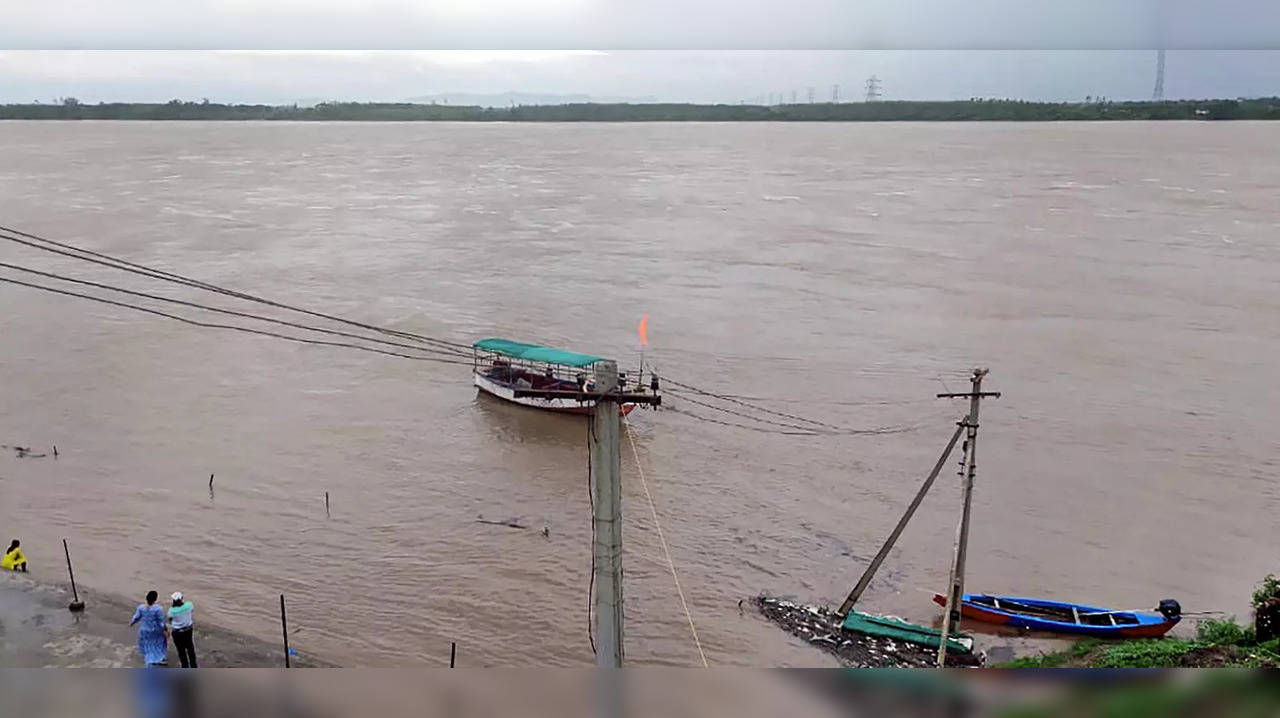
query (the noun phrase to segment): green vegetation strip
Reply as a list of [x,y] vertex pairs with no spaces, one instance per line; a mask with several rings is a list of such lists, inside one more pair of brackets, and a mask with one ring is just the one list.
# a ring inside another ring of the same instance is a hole
[[1226,667],[1280,667],[1280,638],[1258,644],[1251,628],[1242,627],[1232,618],[1199,622],[1196,640],[1174,639],[1142,639],[1114,642],[1097,639],[1086,639],[1078,642],[1065,651],[1020,658],[998,667],[1015,668],[1048,668],[1067,667],[1090,668],[1156,668],[1217,666]]
[[1143,102],[1088,101],[1081,103],[1051,103],[988,99],[961,101],[891,101],[864,103],[812,103],[777,105],[648,103],[644,104],[605,103],[517,106],[498,108],[441,104],[328,102],[310,106],[286,105],[245,105],[173,100],[166,103],[84,103],[70,97],[56,103],[0,105],[0,120],[239,120],[332,121],[500,121],[562,122],[729,121],[1071,121],[1126,120],[1280,120],[1280,97],[1250,99],[1220,99]]

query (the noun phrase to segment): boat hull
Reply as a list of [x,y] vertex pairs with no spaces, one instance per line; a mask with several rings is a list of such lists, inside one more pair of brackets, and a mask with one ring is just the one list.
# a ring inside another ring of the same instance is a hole
[[[561,398],[516,397],[514,389],[506,385],[479,374],[474,374],[474,385],[482,392],[511,403],[535,409],[565,414],[584,415],[589,415],[593,408],[592,404],[580,402],[575,399]],[[635,409],[636,404],[623,404],[620,408],[620,415],[625,416]]]
[[[937,649],[941,644],[941,634],[939,630],[913,624],[901,619],[868,614],[857,611],[850,611],[841,625],[844,629],[868,635],[899,640],[928,648]],[[961,635],[950,635],[948,639],[948,651],[963,654],[971,654],[973,646],[973,637]]]
[[[1160,614],[1124,611],[1113,611],[1098,607],[1017,597],[964,594],[962,602],[961,613],[962,617],[993,624],[1023,629],[1104,637],[1138,638],[1163,636],[1179,622],[1180,617],[1167,618]],[[1121,613],[1133,615],[1139,623],[1123,625],[1096,625],[1064,621],[1001,610],[992,605],[985,605],[985,599],[993,599],[1007,602],[1068,611],[1073,608],[1081,614]],[[945,607],[947,597],[935,593],[933,601]],[[974,598],[984,599],[984,603],[976,602]]]

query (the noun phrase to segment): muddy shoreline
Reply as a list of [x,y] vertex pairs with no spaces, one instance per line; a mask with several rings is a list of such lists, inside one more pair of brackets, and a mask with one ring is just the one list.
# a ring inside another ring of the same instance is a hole
[[[6,572],[0,576],[0,667],[141,667],[141,660],[136,648],[136,631],[127,625],[138,601],[80,586],[79,595],[86,605],[82,613],[72,614],[67,607],[72,598],[69,589],[40,583],[25,575]],[[200,667],[283,667],[283,650],[279,635],[267,639],[245,635],[203,622],[197,613],[195,624],[195,644]],[[291,656],[291,665],[301,667],[319,667],[332,665],[295,648],[296,654]],[[180,666],[176,653],[170,641],[168,666]]]

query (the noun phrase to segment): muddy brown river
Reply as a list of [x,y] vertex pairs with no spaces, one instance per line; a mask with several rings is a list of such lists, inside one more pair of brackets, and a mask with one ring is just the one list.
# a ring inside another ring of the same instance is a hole
[[[984,404],[967,588],[1136,609],[1177,597],[1187,611],[1220,610],[1246,617],[1249,591],[1265,572],[1279,572],[1280,374],[1279,124],[1219,123],[979,124],[345,124],[0,122],[0,224],[322,311],[462,342],[500,335],[638,362],[636,322],[649,313],[650,359],[671,379],[845,427],[905,429],[885,435],[792,436],[668,396],[668,410],[632,414],[633,437],[710,663],[826,666],[830,659],[737,606],[761,592],[838,604],[931,467],[965,406],[933,395],[962,389],[971,366],[992,368],[984,387],[1005,394]],[[477,397],[467,368],[189,326],[161,317],[0,284],[0,444],[59,448],[57,460],[0,452],[0,532],[21,540],[38,579],[63,580],[62,537],[71,539],[80,584],[124,595],[181,590],[199,605],[198,619],[275,641],[279,593],[288,595],[292,643],[344,665],[444,665],[455,640],[461,665],[587,665],[587,590],[590,562],[585,423]],[[624,442],[627,654],[632,663],[694,665],[698,660],[627,446]],[[930,622],[939,615],[929,596],[945,583],[959,506],[959,478],[945,472],[863,600],[866,608]],[[0,241],[0,261],[246,311],[270,310]],[[59,284],[0,268],[0,277]],[[528,530],[477,522],[517,518]]]

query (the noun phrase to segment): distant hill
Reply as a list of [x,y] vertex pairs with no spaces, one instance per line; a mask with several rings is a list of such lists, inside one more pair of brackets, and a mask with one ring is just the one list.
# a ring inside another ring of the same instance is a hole
[[655,97],[596,97],[586,94],[574,94],[564,95],[518,92],[507,92],[495,94],[460,93],[443,93],[406,98],[405,102],[416,104],[438,104],[500,108],[515,106],[584,104],[589,103],[603,104],[622,103],[638,104],[643,103],[653,103],[657,101]]

